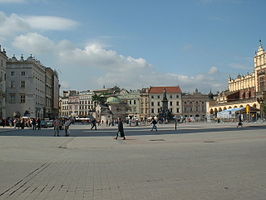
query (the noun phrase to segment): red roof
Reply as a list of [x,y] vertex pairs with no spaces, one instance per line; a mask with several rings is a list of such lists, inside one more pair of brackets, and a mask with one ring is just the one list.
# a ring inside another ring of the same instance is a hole
[[180,93],[182,92],[179,86],[163,86],[161,87],[150,87],[149,92],[149,93],[156,94],[160,94],[164,93],[164,90],[166,90],[166,93]]

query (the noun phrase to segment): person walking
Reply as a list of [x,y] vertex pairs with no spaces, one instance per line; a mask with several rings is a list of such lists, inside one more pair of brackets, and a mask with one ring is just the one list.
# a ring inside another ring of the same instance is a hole
[[97,130],[96,121],[96,119],[93,119],[91,123],[92,123],[91,131],[94,127],[95,129],[96,130]]
[[241,126],[242,128],[243,126],[242,119],[241,118],[241,114],[239,114],[239,121],[237,127],[237,128]]
[[59,135],[59,131],[60,127],[59,129],[61,122],[60,124],[60,120],[57,118],[53,121],[54,129],[54,136],[61,136]]
[[13,120],[14,125],[14,129],[16,129],[18,121],[16,118]]
[[37,124],[38,130],[41,130],[41,121],[39,117],[37,120]]
[[65,123],[64,126],[65,132],[65,136],[69,136],[69,128],[72,122],[69,118]]
[[152,119],[152,123],[151,121],[152,127],[151,131],[153,131],[154,128],[157,132],[157,122],[153,117]]
[[122,119],[120,117],[118,120],[118,130],[117,134],[115,138],[117,140],[119,134],[120,132],[120,137],[123,137],[123,140],[126,140],[124,131]]
[[32,126],[33,130],[36,130],[36,119],[34,117],[32,120]]

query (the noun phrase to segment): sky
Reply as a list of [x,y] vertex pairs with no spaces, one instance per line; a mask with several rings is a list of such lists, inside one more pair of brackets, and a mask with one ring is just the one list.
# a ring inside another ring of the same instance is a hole
[[253,71],[253,58],[261,40],[264,44],[266,40],[266,27],[264,22],[266,18],[266,0],[260,0],[74,0],[0,0],[0,45],[6,49],[8,57],[15,55],[19,59],[23,53],[24,60],[31,54],[45,66],[55,69],[58,73],[62,90],[76,89],[81,90],[89,90],[117,86],[128,89],[138,89],[153,86],[175,86],[179,85],[183,92],[193,92],[196,88],[205,93],[226,90],[229,76],[234,78],[239,74],[244,75]]

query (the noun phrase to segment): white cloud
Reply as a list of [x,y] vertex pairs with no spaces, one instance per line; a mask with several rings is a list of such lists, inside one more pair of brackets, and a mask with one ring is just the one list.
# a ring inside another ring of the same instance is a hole
[[11,14],[9,17],[7,16],[2,12],[0,12],[0,36],[4,37],[11,36],[15,35],[17,33],[22,32],[22,33],[30,30],[30,25],[21,17],[15,14]]
[[26,18],[25,16],[25,20],[33,29],[48,30],[65,30],[73,28],[79,24],[77,22],[73,20],[60,17],[50,16],[27,16]]
[[218,72],[218,68],[214,66],[212,66],[209,71],[208,73],[210,74],[214,74]]
[[194,91],[196,87],[205,92],[211,90],[218,90],[224,87],[225,82],[224,75],[221,75],[217,67],[213,66],[207,72],[190,76],[176,73],[163,73],[156,71],[156,69],[143,58],[135,58],[131,56],[122,55],[115,51],[107,48],[103,45],[98,43],[92,43],[88,44],[83,48],[78,48],[72,43],[66,40],[56,43],[48,38],[36,33],[29,33],[27,34],[18,36],[14,41],[13,45],[24,52],[35,54],[38,54],[42,63],[44,62],[41,58],[44,54],[49,55],[49,60],[55,61],[56,65],[61,66],[60,70],[64,72],[60,78],[64,83],[64,87],[69,88],[69,84],[74,89],[90,89],[102,87],[103,85],[110,87],[117,85],[122,87],[135,89],[137,88],[148,87],[151,85],[180,85],[181,88],[186,91]]
[[55,44],[48,38],[41,35],[37,33],[26,33],[28,34],[18,36],[14,39],[13,43],[12,43],[15,48],[21,49],[25,52],[29,53],[33,53],[37,55],[39,54],[46,53],[53,51],[55,47]]
[[50,16],[21,16],[16,14],[12,14],[8,17],[4,12],[0,12],[0,38],[4,39],[12,37],[18,34],[35,31],[40,30],[65,30],[73,28],[77,26],[79,23],[75,21],[70,19],[60,17]]

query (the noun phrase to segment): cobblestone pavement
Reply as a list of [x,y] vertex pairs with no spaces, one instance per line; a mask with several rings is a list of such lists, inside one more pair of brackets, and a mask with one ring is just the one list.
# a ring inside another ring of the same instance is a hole
[[48,129],[32,132],[32,130],[17,130],[0,134],[0,199],[39,200],[97,199],[102,200],[108,199],[121,200],[141,199],[153,200],[172,199],[223,200],[265,200],[266,192],[266,135],[265,128],[260,126],[240,129],[225,126],[220,129],[209,128],[204,125],[198,125],[187,129],[183,128],[182,132],[187,134],[177,134],[181,132],[171,130],[166,126],[157,132],[151,132],[143,127],[139,129],[133,128],[127,128],[127,140],[113,140],[115,130],[107,128],[97,131],[92,131],[83,126],[71,126],[71,137],[53,137],[53,129]]

